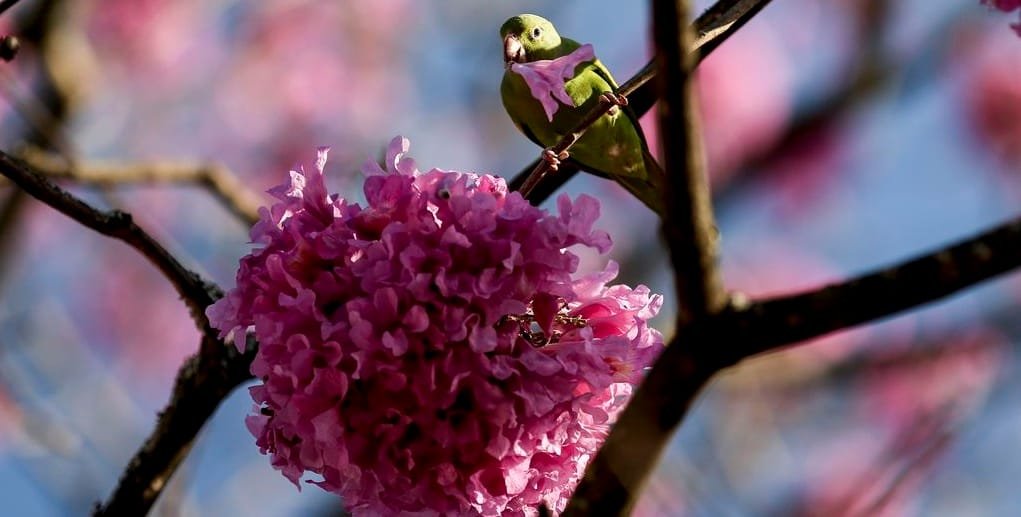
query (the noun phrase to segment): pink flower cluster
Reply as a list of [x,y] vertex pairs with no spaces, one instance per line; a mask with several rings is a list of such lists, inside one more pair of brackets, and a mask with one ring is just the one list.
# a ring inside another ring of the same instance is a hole
[[[989,5],[997,9],[1008,13],[1017,9],[1021,9],[1021,0],[982,0],[983,4]],[[1011,25],[1011,26],[1020,38],[1021,36],[1021,21]]]
[[494,176],[437,170],[420,172],[407,154],[408,141],[397,137],[388,148],[385,171],[377,163],[366,163],[365,208],[326,192],[323,175],[327,149],[320,149],[315,167],[291,171],[290,182],[270,191],[279,199],[252,230],[252,240],[262,246],[241,260],[236,288],[207,311],[213,324],[241,346],[251,325],[261,346],[251,371],[263,383],[250,389],[258,411],[246,421],[262,451],[272,455],[272,464],[296,484],[309,472],[313,483],[342,496],[353,513],[365,515],[411,513],[418,515],[528,515],[542,502],[559,511],[642,373],[662,348],[662,335],[646,325],[663,301],[644,287],[606,286],[617,273],[613,263],[600,273],[574,278],[579,258],[566,249],[577,244],[607,251],[610,237],[593,229],[599,202],[587,196],[558,198],[559,216],[534,207]]

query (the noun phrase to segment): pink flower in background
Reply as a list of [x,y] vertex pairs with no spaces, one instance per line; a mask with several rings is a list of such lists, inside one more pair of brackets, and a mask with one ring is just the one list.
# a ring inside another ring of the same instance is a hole
[[6,448],[7,444],[11,437],[22,424],[22,412],[17,402],[10,397],[5,388],[0,387],[0,453]]
[[[223,76],[216,83],[214,108],[228,130],[253,145],[279,141],[296,133],[306,133],[287,140],[292,144],[311,134],[335,134],[338,118],[343,118],[353,137],[362,138],[383,120],[388,109],[398,109],[410,95],[401,46],[416,7],[405,0],[370,1],[359,0],[340,3],[307,2],[289,3],[266,3],[251,6],[246,29],[238,38],[238,51],[223,66]],[[278,134],[281,127],[309,129]]]
[[[770,149],[786,127],[792,112],[793,75],[791,63],[771,30],[750,26],[745,28],[730,41],[716,50],[698,68],[696,86],[706,158],[712,182],[717,185],[729,181],[734,173],[749,160]],[[657,155],[658,139],[655,118],[647,116],[641,120],[653,153]],[[753,85],[754,94],[749,94],[749,85]]]
[[[982,0],[983,4],[991,6],[1004,12],[1008,13],[1016,9],[1021,9],[1021,0]],[[1021,37],[1021,21],[1010,26]]]
[[[750,299],[762,299],[814,289],[835,281],[842,276],[842,271],[823,257],[806,251],[776,235],[772,235],[767,239],[744,242],[745,254],[725,256],[721,264],[724,275],[728,282],[728,288]],[[783,362],[784,366],[771,375],[779,377],[793,376],[827,367],[852,355],[864,345],[871,329],[859,327],[854,329],[837,332],[811,340],[812,345],[795,347],[781,353],[758,359],[756,364],[770,364],[774,362]]]
[[[952,421],[962,421],[972,416],[985,403],[995,382],[1003,373],[1008,340],[996,330],[977,326],[965,332],[922,347],[916,342],[913,349],[893,343],[890,352],[874,354],[872,364],[866,369],[857,392],[861,394],[861,410],[866,415],[894,429],[904,429],[937,416]],[[906,355],[911,361],[897,360]]]
[[104,76],[111,71],[105,69],[108,65],[125,77],[144,83],[156,94],[183,87],[195,78],[211,71],[215,60],[224,58],[216,39],[215,13],[223,6],[197,0],[106,0],[86,10],[86,30],[102,65]]
[[[723,45],[698,68],[698,96],[702,118],[707,157],[715,181],[724,180],[748,159],[768,149],[783,131],[791,114],[793,81],[790,63],[772,32],[763,29],[744,32],[734,40],[742,45]],[[755,94],[749,94],[747,89],[753,84]]]
[[575,278],[578,257],[566,249],[578,245],[609,250],[609,235],[591,228],[599,213],[598,201],[586,196],[558,198],[559,216],[533,207],[496,177],[434,169],[423,173],[407,155],[408,141],[397,137],[388,148],[385,170],[373,162],[364,166],[366,207],[327,194],[322,173],[327,153],[322,148],[314,168],[292,170],[290,182],[271,191],[279,200],[252,230],[252,240],[263,246],[241,260],[236,288],[207,311],[216,328],[240,341],[251,325],[261,345],[251,370],[263,383],[250,390],[260,412],[247,420],[261,450],[272,455],[272,464],[296,484],[307,473],[318,475],[312,482],[341,496],[355,514],[531,514],[542,501],[559,511],[645,368],[662,347],[662,336],[646,324],[659,310],[662,299],[644,287],[606,286],[617,275],[614,263],[601,272]]
[[571,106],[575,106],[574,102],[567,92],[565,86],[565,81],[571,79],[575,74],[576,67],[580,64],[594,59],[594,50],[592,44],[585,44],[569,54],[552,60],[539,60],[526,63],[512,63],[509,68],[523,77],[534,98],[540,101],[549,120],[553,121],[553,116],[559,108],[560,103]]
[[[92,251],[99,259],[92,267],[80,266],[81,274],[72,280],[74,302],[80,307],[75,314],[76,321],[89,336],[96,336],[98,348],[108,354],[113,367],[123,371],[119,376],[130,381],[136,395],[150,397],[154,405],[164,402],[166,386],[171,385],[181,364],[197,350],[201,336],[177,294],[161,275],[146,263],[118,249],[103,248]],[[117,275],[104,275],[103,265],[117,264]],[[117,301],[133,299],[130,309]],[[159,317],[140,317],[140,315],[159,315]],[[140,289],[146,296],[136,296]]]
[[1021,165],[1021,72],[1021,45],[1004,47],[998,39],[985,43],[976,55],[969,56],[962,62],[968,68],[963,91],[966,101],[967,115],[981,142],[1008,165]]
[[[384,121],[409,111],[417,93],[408,77],[406,40],[411,34],[420,4],[403,0],[352,0],[340,3],[303,0],[283,2],[128,0],[87,3],[85,19],[103,83],[97,90],[93,108],[82,115],[89,147],[116,151],[121,156],[213,156],[249,179],[275,173],[302,156],[309,140],[339,140],[350,144],[333,152],[332,159],[358,163],[354,150],[378,133]],[[234,152],[240,148],[257,152]]]
[[854,421],[870,423],[865,428],[842,433],[820,449],[806,454],[808,472],[805,481],[804,515],[902,515],[919,513],[911,510],[943,457],[964,426],[971,426],[976,413],[983,409],[1003,372],[1009,341],[995,330],[978,327],[957,336],[940,336],[936,342],[888,343],[846,370],[853,373],[855,388],[848,392],[857,396],[854,402],[861,414]]

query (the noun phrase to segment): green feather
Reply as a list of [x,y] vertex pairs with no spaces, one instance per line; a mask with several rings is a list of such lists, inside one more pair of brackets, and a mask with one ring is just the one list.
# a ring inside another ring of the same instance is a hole
[[[571,157],[586,171],[615,180],[658,214],[663,215],[662,189],[664,185],[663,171],[649,152],[647,144],[635,114],[626,107],[619,107],[599,118],[570,150]],[[576,106],[561,105],[550,122],[539,101],[533,97],[524,79],[508,68],[504,75],[501,86],[501,95],[505,108],[515,125],[532,141],[545,148],[554,146],[563,136],[571,131],[599,101],[601,94],[615,91],[618,85],[608,70],[598,59],[578,64],[574,76],[565,83],[565,89]],[[560,37],[550,22],[538,16],[526,14],[512,17],[501,28],[501,38],[516,37],[521,44],[526,62],[544,59],[553,59],[567,55],[581,46],[575,41]]]

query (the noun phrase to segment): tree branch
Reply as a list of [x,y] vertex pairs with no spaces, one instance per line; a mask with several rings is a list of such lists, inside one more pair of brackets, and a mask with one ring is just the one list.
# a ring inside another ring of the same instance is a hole
[[[119,515],[145,515],[182,459],[195,436],[223,398],[236,386],[250,377],[249,365],[254,355],[254,340],[244,356],[218,340],[204,313],[205,308],[222,294],[219,288],[186,269],[166,250],[132,221],[130,215],[119,211],[105,212],[99,211],[51,183],[20,161],[0,152],[0,174],[8,177],[24,191],[84,225],[103,234],[122,240],[140,252],[159,269],[183,298],[203,336],[198,354],[187,361],[181,368],[168,406],[160,415],[155,429],[127,467],[117,488],[105,506],[95,508],[98,514]],[[83,68],[82,34],[72,21],[80,19],[80,6],[70,7],[59,1],[45,0],[32,15],[23,32],[28,41],[35,42],[41,48],[47,72],[40,87],[38,112],[30,112],[27,121],[37,133],[37,143],[49,144],[68,158],[74,157],[70,145],[60,129],[60,124],[75,102],[82,100]],[[213,173],[209,180],[216,189],[226,192],[236,188]],[[11,211],[24,196],[16,190],[5,212]],[[18,0],[3,0],[0,4],[0,13],[14,5]]]
[[[697,35],[693,45],[694,61],[691,66],[695,66],[767,5],[772,0],[719,0],[696,20],[693,29]],[[556,174],[549,174],[549,164],[544,160],[538,159],[524,169],[508,183],[510,189],[519,191],[534,204],[540,204],[581,169],[573,160],[563,161]],[[631,109],[640,117],[650,109],[657,97],[654,86],[650,81],[656,74],[655,60],[648,63],[637,73],[618,88],[617,93],[628,97]],[[615,104],[601,100],[573,130],[563,137],[552,149],[555,154],[569,150],[594,122]]]
[[226,167],[217,163],[200,163],[176,161],[165,161],[134,163],[104,162],[88,162],[69,165],[62,159],[38,150],[32,149],[18,154],[34,169],[51,177],[69,180],[81,184],[103,187],[136,183],[192,183],[208,188],[227,210],[249,227],[258,221],[258,208],[264,204],[256,193],[250,189]]
[[[856,325],[881,319],[943,298],[1021,266],[1021,221],[1020,217],[981,234],[900,264],[839,283],[802,293],[733,306],[728,310],[680,328],[620,417],[599,454],[590,466],[571,503],[583,515],[586,508],[597,508],[610,514],[620,513],[638,497],[632,486],[621,483],[616,472],[600,458],[611,443],[620,443],[619,453],[630,459],[653,446],[649,443],[666,442],[705,382],[719,371],[755,355],[780,350],[802,341]],[[652,469],[656,458],[652,456],[643,468]]]
[[190,449],[195,437],[223,400],[235,387],[250,379],[249,366],[255,355],[257,345],[251,336],[245,354],[241,354],[232,346],[227,346],[213,335],[205,334],[200,349],[207,350],[213,347],[224,350],[222,356],[214,357],[202,352],[189,358],[180,369],[169,403],[159,414],[155,428],[149,437],[130,461],[113,493],[105,504],[94,507],[93,516],[143,515],[147,514]]
[[729,357],[721,356],[718,362],[731,364],[748,357],[781,349],[791,344],[863,323],[882,319],[945,297],[1021,266],[1021,216],[976,236],[897,265],[872,272],[850,280],[802,293],[773,298],[739,307],[726,319],[733,325],[725,352]]
[[106,212],[100,211],[55,185],[20,161],[0,151],[0,173],[8,178],[29,194],[83,225],[100,233],[123,241],[138,251],[157,267],[175,288],[189,308],[193,319],[204,333],[212,333],[204,309],[223,294],[220,289],[186,268],[153,238],[133,222],[130,214],[117,210]]
[[694,68],[694,51],[689,51],[693,37],[686,23],[689,8],[686,0],[657,0],[653,2],[654,38],[657,54],[660,100],[658,117],[660,140],[666,174],[666,218],[661,227],[670,249],[679,307],[677,327],[721,310],[727,301],[717,269],[716,232],[698,122],[698,113],[695,105],[690,71]]
[[128,465],[117,487],[106,504],[95,508],[96,515],[144,515],[150,508],[185,455],[195,437],[226,395],[239,384],[250,378],[249,366],[257,348],[253,339],[245,355],[225,345],[210,326],[204,311],[214,300],[223,296],[220,289],[184,267],[163,247],[133,222],[129,214],[119,211],[102,212],[61,189],[19,160],[0,151],[0,172],[29,194],[83,225],[100,233],[123,241],[141,253],[161,271],[185,302],[203,336],[198,354],[189,359],[181,368],[168,406],[160,414],[155,429]]
[[23,191],[13,187],[0,205],[0,243],[0,290],[4,284],[10,270],[10,265],[16,256],[13,250],[17,249],[21,237],[18,226],[24,212],[23,208],[29,196]]
[[[997,228],[928,255],[845,282],[804,293],[752,303],[715,316],[699,326],[688,326],[681,330],[656,366],[669,374],[662,387],[669,398],[643,388],[628,407],[641,407],[658,422],[669,422],[671,413],[684,413],[703,383],[719,370],[753,355],[773,351],[799,340],[807,339],[931,302],[1015,268],[1021,266],[1021,217]],[[255,342],[250,339],[247,353],[242,356],[217,340],[202,345],[225,349],[222,360],[190,359],[179,374],[171,402],[161,414],[156,430],[131,462],[113,496],[97,511],[97,515],[142,514],[151,506],[199,430],[229,391],[251,377],[247,369],[255,353]],[[724,346],[694,350],[688,344],[702,341],[707,334],[719,335]],[[608,509],[607,499],[592,499],[590,508]],[[624,416],[610,435],[619,435]],[[683,352],[668,360],[668,355],[675,350]],[[925,292],[916,296],[912,291],[921,287]],[[668,437],[669,430],[659,430]]]
[[12,7],[17,4],[19,0],[3,0],[0,4],[0,14],[2,14]]
[[[695,51],[690,50],[694,38],[686,22],[689,8],[686,0],[652,0],[653,36],[656,48],[660,104],[659,116],[661,143],[667,180],[666,216],[661,227],[670,248],[678,299],[677,335],[623,412],[606,441],[590,464],[567,508],[567,515],[587,515],[596,510],[605,515],[629,514],[670,436],[700,389],[716,370],[692,368],[700,363],[690,354],[709,347],[715,342],[716,329],[711,324],[727,303],[717,268],[715,229],[690,76],[694,67]],[[683,358],[680,364],[665,362],[667,355]]]

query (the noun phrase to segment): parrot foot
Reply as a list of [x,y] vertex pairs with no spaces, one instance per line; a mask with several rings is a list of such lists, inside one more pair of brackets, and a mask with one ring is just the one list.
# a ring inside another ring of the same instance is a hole
[[620,106],[628,106],[628,100],[626,96],[618,94],[615,92],[605,92],[601,95],[601,99],[611,105],[607,112],[611,117],[615,117],[620,111]]
[[553,148],[547,148],[542,153],[542,159],[548,163],[550,170],[557,171],[561,162],[569,157],[569,153],[566,151],[561,151],[559,154],[554,152]]
[[626,96],[619,94],[615,92],[604,92],[601,96],[602,99],[615,106],[627,106],[629,102]]

